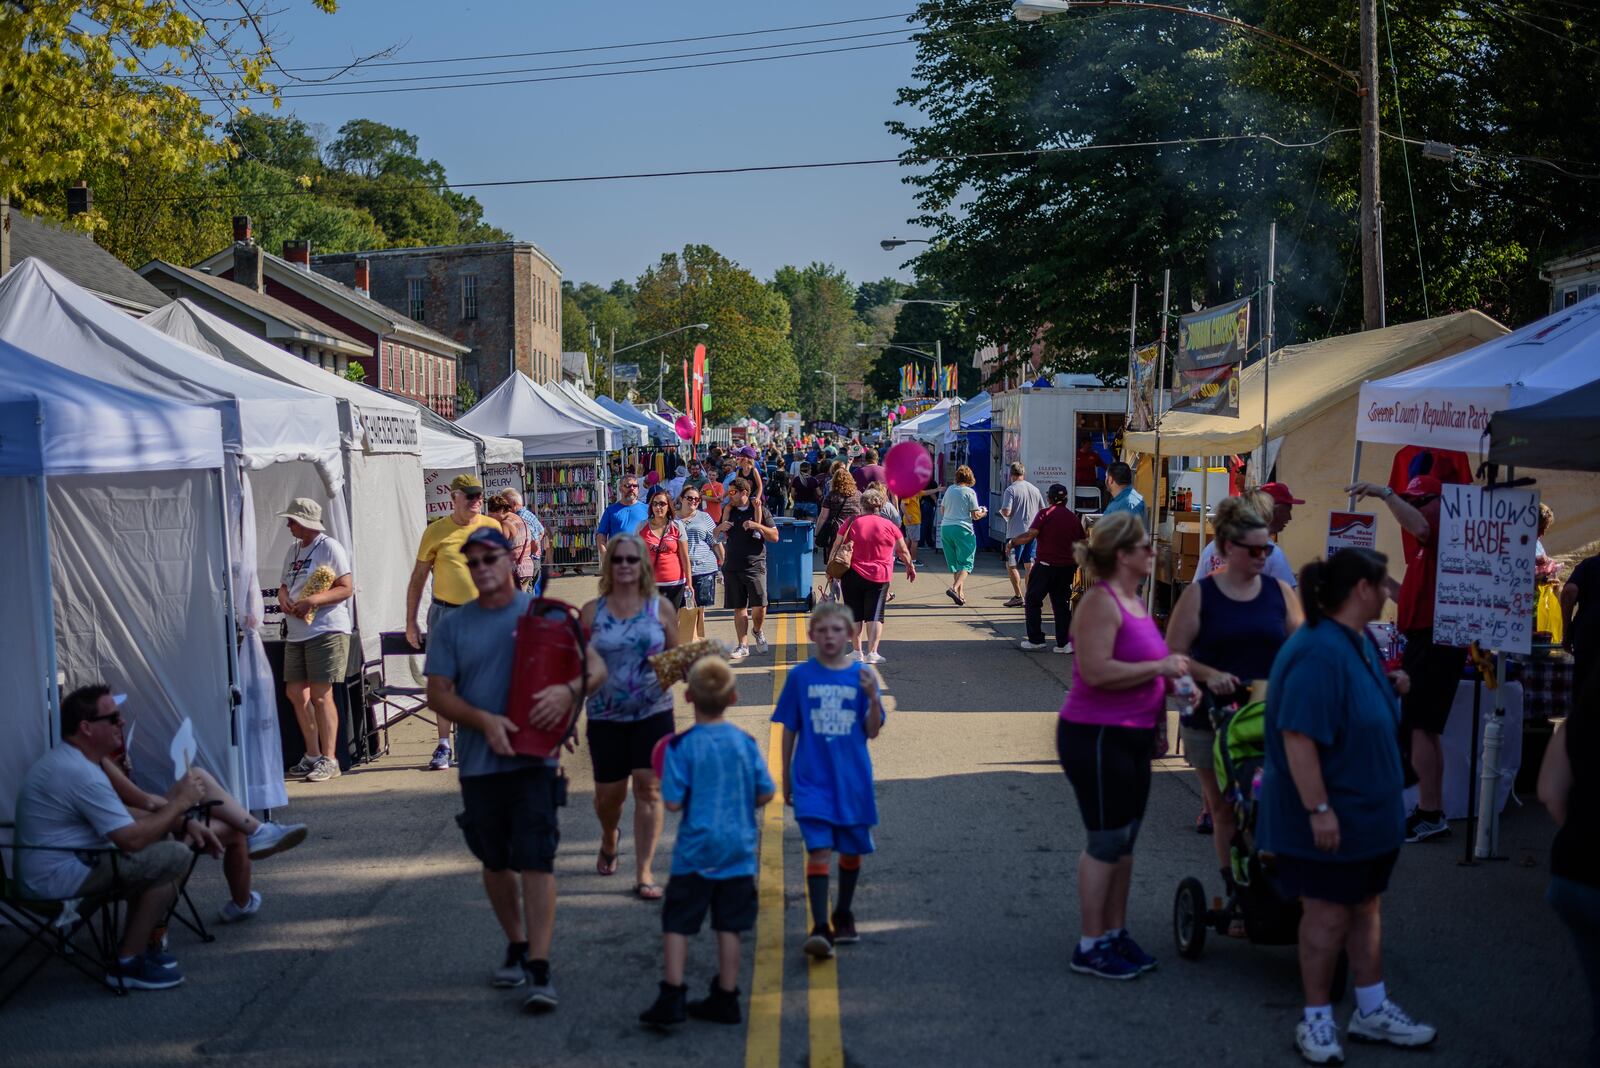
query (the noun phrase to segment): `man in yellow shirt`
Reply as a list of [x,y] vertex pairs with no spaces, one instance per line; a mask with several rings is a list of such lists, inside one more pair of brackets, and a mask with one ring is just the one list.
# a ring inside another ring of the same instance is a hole
[[[412,647],[422,649],[422,642],[416,620],[423,590],[431,573],[433,582],[431,602],[427,614],[427,630],[432,633],[440,617],[478,598],[478,593],[461,550],[468,537],[476,530],[485,527],[504,533],[499,522],[482,514],[483,483],[473,474],[462,474],[451,481],[451,513],[429,524],[422,537],[407,589],[406,635]],[[431,770],[447,770],[451,764],[450,720],[438,716],[438,743],[428,765]]]

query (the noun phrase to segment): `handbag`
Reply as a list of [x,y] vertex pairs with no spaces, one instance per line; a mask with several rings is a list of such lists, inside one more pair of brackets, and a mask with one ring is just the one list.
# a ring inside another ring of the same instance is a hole
[[854,521],[853,517],[850,522],[845,524],[836,535],[826,563],[826,573],[829,578],[835,580],[842,579],[846,573],[850,571],[853,561],[853,543],[847,535]]
[[1537,588],[1534,631],[1538,634],[1549,634],[1548,640],[1551,644],[1560,645],[1564,637],[1564,625],[1558,590],[1554,584],[1541,584]]
[[[586,643],[577,609],[565,602],[541,597],[533,599],[524,614],[517,620],[513,669],[506,707],[507,718],[519,729],[511,735],[512,748],[522,756],[553,757],[572,734],[586,697]],[[545,728],[529,725],[536,694],[553,684],[571,684],[576,679],[578,687],[571,709],[560,723]]]

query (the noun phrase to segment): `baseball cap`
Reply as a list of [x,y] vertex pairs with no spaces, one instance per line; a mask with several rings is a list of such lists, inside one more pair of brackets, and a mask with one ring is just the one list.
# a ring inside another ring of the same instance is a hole
[[1067,500],[1069,496],[1069,491],[1067,486],[1059,482],[1050,484],[1047,493],[1047,498],[1051,501],[1059,501],[1063,502]]
[[479,527],[463,542],[463,548],[474,545],[489,545],[507,552],[514,551],[514,546],[499,529],[492,527]]
[[746,445],[741,448],[738,453],[739,456],[753,459],[757,458],[759,454],[757,449],[750,445]]
[[1430,475],[1418,475],[1410,480],[1401,496],[1409,498],[1414,497],[1437,496],[1442,493],[1442,484],[1437,477]]
[[278,517],[293,520],[307,529],[318,531],[325,530],[322,518],[322,509],[319,503],[309,498],[301,497],[292,499],[286,509],[278,513]]
[[461,474],[452,479],[450,485],[451,491],[460,491],[469,496],[482,495],[483,491],[483,484],[477,476],[470,474]]
[[1266,493],[1278,504],[1293,505],[1306,504],[1305,500],[1294,496],[1286,484],[1279,482],[1268,482],[1259,488]]

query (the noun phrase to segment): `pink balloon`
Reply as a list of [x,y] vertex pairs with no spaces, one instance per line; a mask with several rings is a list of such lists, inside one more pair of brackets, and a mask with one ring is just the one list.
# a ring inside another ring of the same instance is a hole
[[888,490],[896,497],[908,497],[922,490],[926,485],[933,472],[932,456],[918,442],[904,441],[891,447],[883,459]]
[[675,425],[675,431],[681,439],[689,440],[694,437],[696,429],[695,424],[691,416],[684,414],[677,419]]

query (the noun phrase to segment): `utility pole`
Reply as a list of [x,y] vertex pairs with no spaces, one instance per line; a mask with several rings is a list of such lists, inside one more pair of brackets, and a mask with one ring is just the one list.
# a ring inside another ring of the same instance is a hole
[[942,369],[942,339],[936,339],[934,344],[935,350],[935,373],[936,397],[942,397],[944,392],[943,388]]
[[615,328],[611,328],[609,342],[609,360],[608,360],[610,380],[611,395],[615,400],[616,394],[615,365]]
[[1385,302],[1382,249],[1382,212],[1379,167],[1379,109],[1377,44],[1376,40],[1377,0],[1361,0],[1359,9],[1361,137],[1360,183],[1360,230],[1363,290],[1363,329],[1375,329],[1385,325]]

